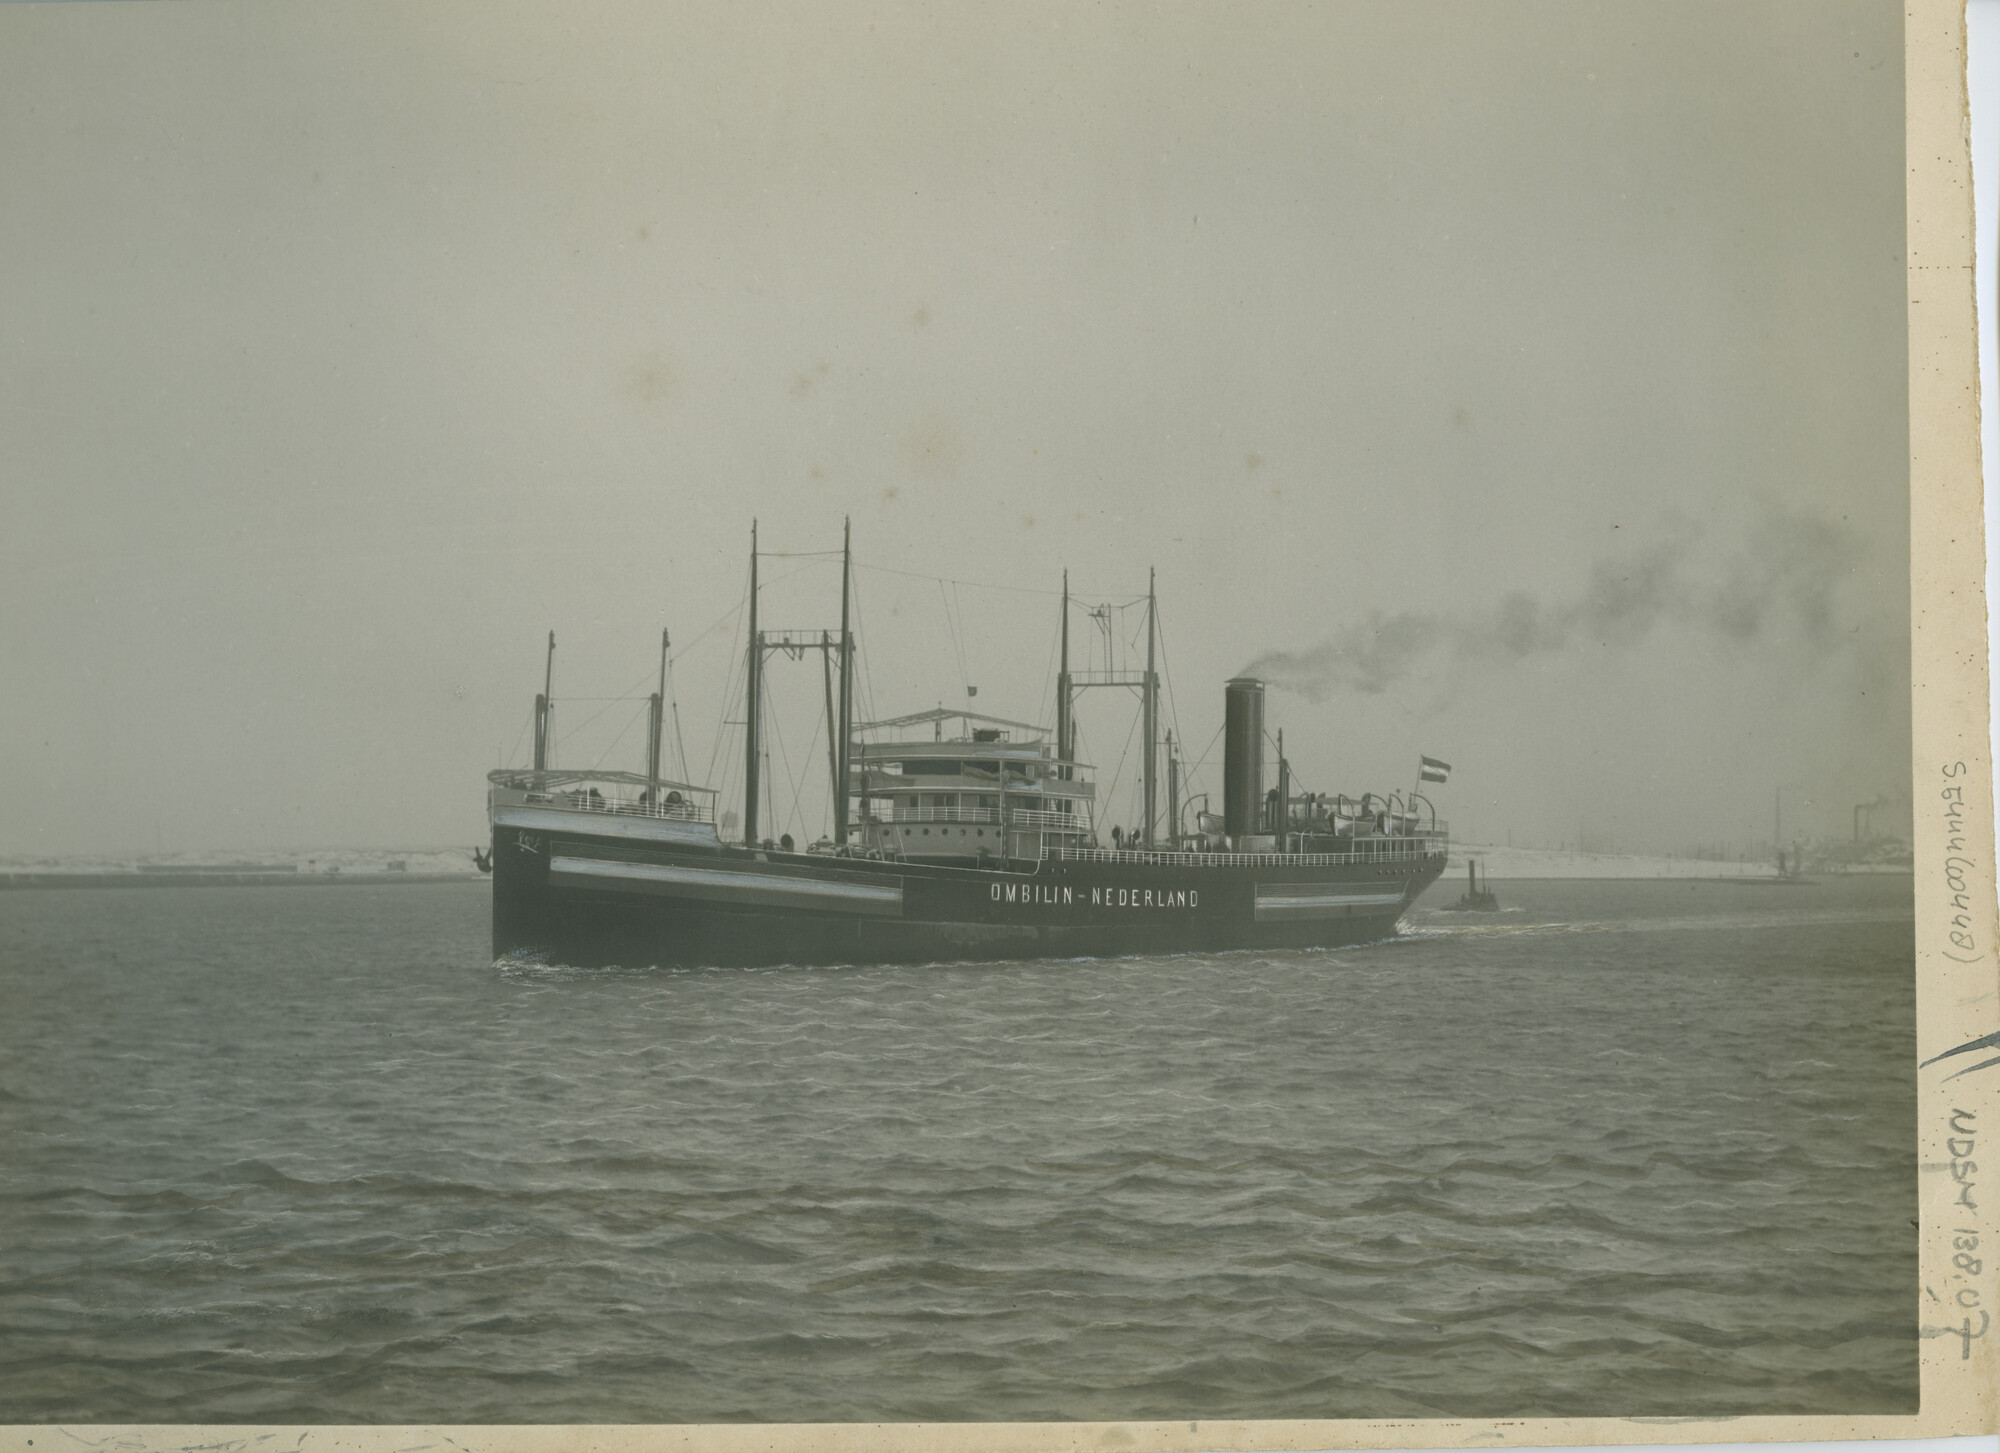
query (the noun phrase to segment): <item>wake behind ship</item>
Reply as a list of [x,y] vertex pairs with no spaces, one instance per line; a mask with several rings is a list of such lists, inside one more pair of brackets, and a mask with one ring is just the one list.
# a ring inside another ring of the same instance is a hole
[[[1225,687],[1223,812],[1217,815],[1181,801],[1180,764],[1170,731],[1161,742],[1154,598],[1148,588],[1144,669],[1071,671],[1065,583],[1053,729],[945,707],[872,723],[852,721],[854,638],[849,619],[851,556],[844,547],[839,633],[760,632],[753,528],[744,723],[743,839],[726,842],[718,828],[715,790],[660,776],[664,683],[652,698],[646,772],[560,771],[549,766],[550,692],[536,697],[534,766],[490,772],[493,953],[581,965],[731,966],[1011,959],[1334,946],[1381,939],[1445,866],[1448,833],[1422,795],[1299,793],[1277,734],[1274,785],[1267,790],[1263,683],[1243,677]],[[804,848],[759,834],[762,680],[767,655],[819,649],[827,667],[833,827],[825,839]],[[1076,759],[1075,695],[1105,686],[1137,689],[1141,704],[1141,826],[1101,840],[1092,768]],[[1446,765],[1421,757],[1418,781],[1443,781]],[[1167,769],[1163,805],[1157,778],[1162,755]]]

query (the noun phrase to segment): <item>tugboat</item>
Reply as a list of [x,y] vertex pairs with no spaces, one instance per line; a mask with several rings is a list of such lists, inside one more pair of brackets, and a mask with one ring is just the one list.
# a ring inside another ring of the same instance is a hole
[[[493,954],[578,965],[745,966],[1048,958],[1336,946],[1383,939],[1446,865],[1447,827],[1418,793],[1361,796],[1298,793],[1278,734],[1274,788],[1265,791],[1264,684],[1240,677],[1225,686],[1223,813],[1185,812],[1171,733],[1160,741],[1155,602],[1149,585],[1144,671],[1070,670],[1066,579],[1053,728],[947,708],[856,724],[852,711],[851,552],[843,542],[841,628],[835,633],[759,632],[753,524],[747,656],[742,837],[726,841],[718,828],[715,790],[660,775],[663,688],[651,697],[646,772],[560,771],[551,767],[549,676],[536,700],[533,767],[490,772]],[[766,654],[817,648],[826,658],[833,824],[826,839],[803,848],[764,836],[760,817],[761,695]],[[1141,825],[1106,846],[1098,831],[1092,768],[1075,758],[1075,695],[1092,686],[1137,687],[1142,715]],[[1157,770],[1165,754],[1165,813],[1158,811]]]
[[1488,888],[1482,889],[1479,884],[1476,859],[1467,858],[1467,890],[1447,911],[1497,912],[1501,909],[1496,897]]

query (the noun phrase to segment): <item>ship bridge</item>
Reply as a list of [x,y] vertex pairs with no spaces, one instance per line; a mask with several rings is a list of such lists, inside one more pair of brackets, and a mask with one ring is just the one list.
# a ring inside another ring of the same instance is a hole
[[857,725],[858,732],[896,732],[889,740],[855,743],[850,758],[850,792],[859,806],[858,831],[862,848],[909,860],[967,864],[1006,858],[1035,860],[1060,850],[1095,846],[1094,791],[1087,764],[1059,759],[1047,728],[964,710],[941,708]]

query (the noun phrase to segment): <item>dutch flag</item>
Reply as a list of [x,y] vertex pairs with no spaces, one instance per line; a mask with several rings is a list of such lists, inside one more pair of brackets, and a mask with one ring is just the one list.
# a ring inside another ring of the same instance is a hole
[[1445,782],[1451,769],[1450,764],[1425,756],[1420,756],[1420,781],[1441,783]]

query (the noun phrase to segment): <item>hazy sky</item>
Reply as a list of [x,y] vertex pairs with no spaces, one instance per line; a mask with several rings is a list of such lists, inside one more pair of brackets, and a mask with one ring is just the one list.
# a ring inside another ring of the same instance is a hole
[[[472,842],[484,834],[484,771],[521,760],[545,630],[556,630],[559,762],[639,766],[638,703],[581,701],[649,691],[662,626],[675,632],[678,706],[692,772],[741,779],[733,736],[716,751],[753,515],[773,551],[833,549],[853,516],[868,710],[887,715],[949,701],[1046,720],[1060,571],[1092,598],[1134,599],[1156,565],[1175,723],[1197,757],[1220,726],[1222,680],[1257,661],[1304,786],[1353,792],[1408,786],[1419,751],[1454,762],[1438,809],[1474,839],[1664,848],[1768,838],[1775,787],[1803,829],[1845,833],[1854,802],[1909,792],[1901,11],[1893,4],[1083,6],[186,4],[0,6],[0,854]],[[784,827],[816,834],[825,797],[817,661],[773,666]],[[839,580],[825,561],[768,561],[766,625],[832,626]],[[1130,802],[1132,704],[1086,702],[1082,746]]]

